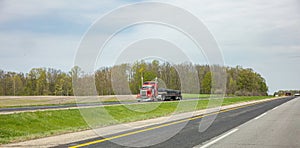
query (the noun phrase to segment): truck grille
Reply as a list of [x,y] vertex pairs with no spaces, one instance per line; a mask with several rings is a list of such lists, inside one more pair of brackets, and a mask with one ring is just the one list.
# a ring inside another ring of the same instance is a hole
[[140,95],[141,93],[141,97],[147,97],[147,91],[145,90],[141,90]]

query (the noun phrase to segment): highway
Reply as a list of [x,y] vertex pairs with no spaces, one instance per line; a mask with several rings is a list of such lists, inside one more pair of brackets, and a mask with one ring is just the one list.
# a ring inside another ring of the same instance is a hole
[[[300,125],[299,118],[296,123],[288,123],[290,118],[296,115],[300,116],[300,102],[298,98],[294,99],[296,97],[285,97],[287,98],[278,99],[261,103],[254,104],[220,111],[219,113],[214,113],[207,115],[198,116],[186,119],[143,128],[131,131],[128,131],[112,135],[85,140],[58,146],[59,147],[113,147],[117,148],[122,147],[173,147],[177,148],[188,147],[186,148],[195,147],[222,147],[227,144],[230,147],[241,147],[240,143],[235,144],[237,139],[239,139],[241,143],[246,143],[246,145],[241,145],[243,146],[256,147],[256,145],[247,145],[247,143],[261,144],[259,142],[263,141],[268,142],[270,134],[276,137],[275,141],[285,140],[287,144],[289,141],[298,141],[294,139],[299,139],[300,136],[299,129],[295,126]],[[215,114],[218,114],[212,125],[208,129],[203,132],[199,132],[199,124],[204,117],[211,117]],[[262,123],[262,119],[270,116],[273,118],[272,121]],[[172,136],[172,133],[182,126],[184,126],[184,128]],[[257,139],[255,140],[258,134],[257,133],[264,135],[260,138],[266,138],[265,140]],[[287,115],[287,122],[280,122],[285,115]],[[278,112],[275,115],[271,116],[272,108],[273,110]],[[287,137],[281,137],[279,132],[283,132]],[[293,136],[291,140],[287,140],[288,136]],[[287,104],[294,105],[291,109]],[[289,135],[289,132],[294,132],[293,134]],[[292,127],[283,128],[289,125]],[[289,129],[291,131],[285,131],[285,129]],[[274,131],[279,129],[279,131],[275,132]],[[277,122],[276,126],[273,125]]]
[[[110,102],[92,103],[71,104],[69,104],[54,105],[36,106],[30,106],[18,107],[4,108],[0,108],[0,114],[11,114],[17,112],[37,111],[40,110],[50,110],[63,109],[78,108],[95,107],[99,107],[109,105],[129,104],[135,104],[148,103],[146,102],[126,101],[119,102],[117,101],[112,101]],[[187,98],[189,99],[185,99],[182,101],[198,100],[198,98]],[[203,98],[206,99],[208,98]]]
[[283,148],[281,147],[300,148],[300,97],[286,103],[279,107],[277,107],[257,117],[253,120],[234,129],[232,133],[224,136],[218,140],[207,142],[212,148],[226,148],[243,147],[250,148],[248,147],[263,148],[270,147]]

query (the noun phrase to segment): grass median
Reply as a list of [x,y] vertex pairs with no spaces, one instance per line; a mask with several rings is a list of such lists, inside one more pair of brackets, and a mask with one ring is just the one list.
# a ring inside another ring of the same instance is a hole
[[[2,144],[32,139],[61,134],[89,129],[92,127],[102,127],[115,124],[137,121],[170,115],[175,112],[186,112],[196,110],[205,109],[209,101],[204,99],[202,100],[183,101],[179,104],[179,102],[160,102],[139,104],[123,105],[109,106],[93,108],[75,109],[64,110],[46,111],[28,112],[4,115],[0,115],[0,144]],[[236,97],[223,99],[223,105],[228,105],[242,102],[265,99],[270,97],[263,96],[265,97]],[[87,125],[86,119],[90,120]],[[109,113],[110,117],[104,115]],[[115,119],[111,121],[110,116]],[[85,116],[85,120],[82,116],[83,113]],[[181,108],[178,110],[178,106]]]
[[210,94],[182,94],[183,98],[209,98],[210,96]]
[[67,105],[78,104],[76,103],[80,102],[83,104],[87,104],[96,103],[101,100],[101,102],[130,102],[135,101],[135,97],[133,97],[129,95],[126,95],[122,96],[100,96],[94,97],[91,99],[87,96],[76,96],[78,97],[70,96],[0,96],[0,108],[16,108],[21,107],[42,106],[48,106],[63,105]]

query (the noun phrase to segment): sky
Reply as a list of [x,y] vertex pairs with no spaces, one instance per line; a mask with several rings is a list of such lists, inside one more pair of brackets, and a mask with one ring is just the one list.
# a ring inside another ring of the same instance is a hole
[[[270,94],[280,89],[300,89],[300,46],[300,1],[296,0],[245,0],[241,1],[231,0],[188,0],[184,1],[180,0],[168,0],[160,1],[158,0],[154,2],[163,2],[183,9],[189,12],[201,20],[205,25],[213,36],[217,43],[223,56],[225,66],[235,66],[239,65],[245,68],[250,68],[259,73],[265,78],[268,85]],[[46,0],[42,1],[34,0],[0,0],[0,68],[7,71],[28,72],[31,68],[42,67],[48,67],[60,69],[64,71],[68,71],[73,67],[78,48],[84,36],[88,31],[101,17],[114,10],[122,6],[144,1],[130,0],[109,0],[105,1],[93,0],[80,0],[76,1],[66,0]],[[134,43],[133,41],[150,38],[157,38],[180,44],[181,48],[187,52],[196,47],[185,37],[176,30],[170,28],[165,26],[152,24],[144,24],[125,29],[113,38],[111,40],[105,48],[104,54],[106,58],[106,62],[96,62],[96,65],[108,65],[115,60],[117,54],[115,50]],[[196,62],[203,64],[207,64],[205,60],[205,55],[196,56],[192,53],[189,53],[191,59]],[[96,33],[101,36],[106,34],[108,30],[103,29]],[[156,8],[138,8],[147,11],[154,12]]]

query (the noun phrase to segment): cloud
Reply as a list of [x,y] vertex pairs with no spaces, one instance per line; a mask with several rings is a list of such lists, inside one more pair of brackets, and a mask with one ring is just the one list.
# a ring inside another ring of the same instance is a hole
[[[238,1],[230,0],[226,1],[216,0],[191,1],[168,1],[171,3],[183,8],[185,8],[203,20],[203,21],[221,44],[228,44],[233,45],[234,43],[238,44],[249,45],[258,44],[261,39],[261,43],[269,43],[275,40],[271,38],[275,38],[280,41],[281,38],[277,39],[279,33],[280,34],[293,35],[289,38],[299,37],[300,11],[299,2],[295,0],[279,1],[281,0],[274,1],[248,0]],[[287,44],[286,39],[281,42]],[[273,36],[275,32],[277,36]],[[269,41],[265,41],[268,39],[269,37]]]
[[63,2],[61,1],[44,1],[28,0],[24,1],[10,0],[3,0],[1,6],[2,4],[2,7],[0,15],[1,17],[0,21],[3,23],[4,22],[18,20],[22,19],[26,19],[30,17],[38,16],[42,16],[50,12],[50,11],[54,11],[56,9],[60,8],[63,4]]
[[48,1],[26,0],[22,1],[12,0],[1,0],[0,18],[0,46],[1,54],[0,65],[0,69],[20,71],[26,72],[33,67],[53,67],[62,69],[66,71],[70,69],[73,65],[75,54],[80,40],[82,36],[92,23],[94,21],[108,11],[129,2],[116,0],[106,1],[91,0],[87,1],[75,1],[67,0],[63,1],[59,0]]
[[[205,58],[200,49],[184,34],[174,29],[167,26],[156,24],[149,24],[145,23],[145,24],[136,25],[125,29],[120,32],[113,37],[107,44],[103,49],[104,51],[102,57],[106,57],[100,61],[106,64],[110,63],[111,65],[116,60],[121,52],[126,48],[132,44],[135,44],[143,40],[156,39],[159,41],[163,40],[178,47],[180,49],[190,58],[189,61],[196,63],[208,64]],[[170,54],[166,49],[161,49],[160,55],[155,55],[158,57],[164,57]],[[155,45],[150,45],[142,44],[146,47],[139,49],[142,50],[148,49]],[[187,62],[182,59],[178,58],[177,61],[179,63]],[[102,66],[104,65],[99,63],[97,64]],[[129,62],[134,62],[133,60]],[[135,59],[136,57],[131,58]]]
[[226,64],[231,66],[240,65],[251,68],[260,73],[266,78],[269,85],[271,93],[282,88],[296,89],[300,87],[295,82],[300,81],[299,77],[300,71],[297,67],[300,62],[300,58],[291,58],[291,56],[300,55],[300,27],[300,2],[296,0],[292,0],[282,1],[278,0],[272,1],[250,0],[237,1],[233,0],[223,1],[219,0],[187,1],[176,1],[168,1],[180,7],[186,8],[201,19],[207,26],[215,37],[223,51]]
[[1,47],[0,50],[1,54],[0,59],[0,65],[1,69],[8,70],[26,72],[35,67],[50,67],[59,68],[67,71],[73,66],[73,62],[76,51],[80,38],[71,36],[61,36],[42,34],[35,34],[23,32],[14,32],[16,33],[6,34],[7,35],[0,34],[0,43]]
[[67,21],[75,23],[84,24],[89,24],[104,13],[114,8],[129,2],[124,1],[120,1],[116,0],[105,1],[91,0],[86,1],[58,0],[48,0],[44,1],[32,0],[25,0],[21,1],[15,0],[3,0],[1,4],[2,9],[0,11],[0,23],[4,24],[7,23],[15,23],[33,19],[38,18],[38,19],[42,17],[46,19],[50,16],[50,18],[56,18]]

